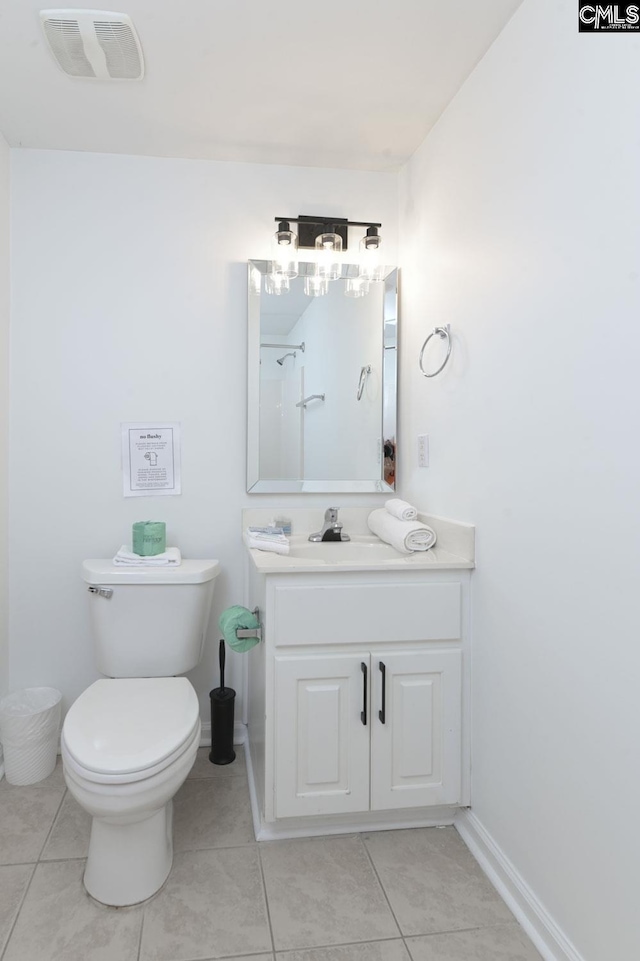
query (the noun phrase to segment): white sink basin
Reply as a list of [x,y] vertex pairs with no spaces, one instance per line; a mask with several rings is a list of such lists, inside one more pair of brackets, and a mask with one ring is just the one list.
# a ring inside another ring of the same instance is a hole
[[351,540],[338,542],[334,541],[311,542],[306,538],[293,536],[290,540],[290,548],[289,557],[310,560],[322,561],[326,563],[367,564],[375,563],[386,560],[396,560],[404,556],[389,545],[372,536],[354,535]]

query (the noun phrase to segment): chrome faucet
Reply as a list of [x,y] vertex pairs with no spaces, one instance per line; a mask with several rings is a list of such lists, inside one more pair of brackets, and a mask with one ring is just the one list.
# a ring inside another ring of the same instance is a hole
[[339,541],[350,541],[350,536],[342,532],[343,525],[338,520],[338,508],[328,508],[325,512],[324,523],[321,531],[309,535],[309,541],[314,542]]

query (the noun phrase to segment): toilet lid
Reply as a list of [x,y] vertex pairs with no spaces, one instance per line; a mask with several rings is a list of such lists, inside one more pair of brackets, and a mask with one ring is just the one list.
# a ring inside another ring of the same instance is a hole
[[90,771],[116,775],[142,771],[156,765],[179,749],[193,733],[199,721],[199,707],[197,695],[189,681],[182,677],[144,678],[104,679],[94,682],[74,703],[66,716],[63,731],[66,748],[78,764]]

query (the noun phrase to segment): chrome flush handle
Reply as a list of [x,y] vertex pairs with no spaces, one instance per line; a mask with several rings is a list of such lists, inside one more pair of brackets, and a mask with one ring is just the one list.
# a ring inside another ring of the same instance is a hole
[[88,585],[88,590],[90,593],[104,597],[108,599],[112,597],[113,593],[113,589],[109,587],[101,587],[92,585]]

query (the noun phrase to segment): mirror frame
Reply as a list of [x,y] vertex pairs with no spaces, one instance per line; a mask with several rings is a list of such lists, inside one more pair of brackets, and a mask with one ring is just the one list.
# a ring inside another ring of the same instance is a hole
[[[390,485],[384,478],[384,452],[380,463],[381,477],[368,480],[295,480],[259,479],[260,421],[260,305],[263,277],[269,270],[269,261],[253,259],[248,261],[248,333],[247,356],[248,361],[247,384],[247,493],[368,493],[395,492],[397,485],[398,329],[398,267],[387,267],[383,282],[385,287],[383,301],[382,322],[381,393],[382,398],[380,434],[382,448],[384,444],[382,425],[385,419],[393,425],[393,435],[396,440],[394,485]],[[385,369],[389,371],[389,364],[385,362],[385,349],[394,350],[392,367],[396,386],[392,404],[385,411]],[[394,320],[396,324],[395,344],[385,345],[385,325]],[[355,264],[343,264],[341,280],[358,275],[359,267]],[[300,262],[298,275],[303,276],[315,269],[315,264]]]

